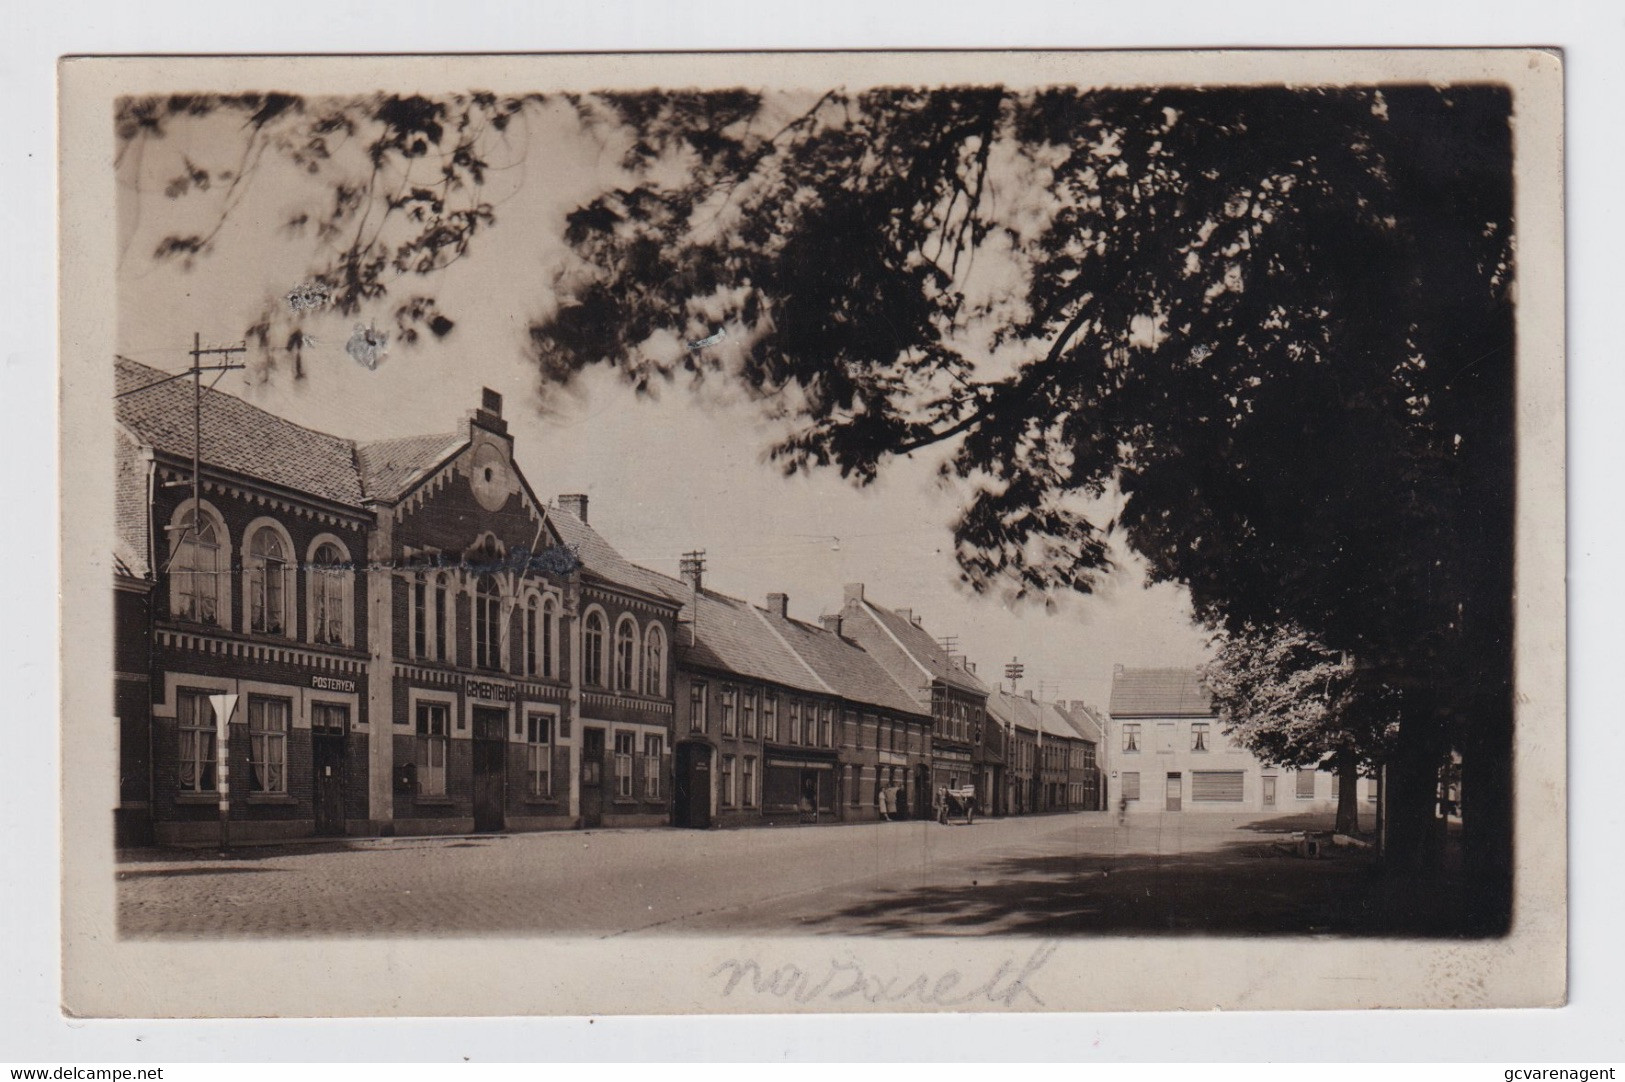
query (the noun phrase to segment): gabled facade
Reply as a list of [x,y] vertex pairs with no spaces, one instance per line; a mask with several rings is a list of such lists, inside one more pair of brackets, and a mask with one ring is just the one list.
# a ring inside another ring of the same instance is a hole
[[929,791],[915,794],[915,814],[930,814],[927,802],[936,789],[975,785],[979,805],[985,810],[997,810],[1002,803],[997,796],[1003,786],[1004,754],[989,755],[989,748],[998,748],[1001,738],[987,722],[988,688],[977,677],[965,657],[948,654],[909,611],[888,609],[868,600],[863,583],[846,585],[840,614],[844,634],[869,652],[919,708],[928,711],[933,719]]
[[[302,428],[222,392],[202,392],[194,419],[193,390],[153,369],[119,360],[117,620],[122,777],[119,834],[125,841],[209,841],[218,835],[217,769],[227,766],[229,829],[239,838],[480,831],[667,822],[672,708],[671,649],[677,604],[582,566],[516,464],[499,397],[491,392],[457,430],[446,434],[362,444]],[[223,748],[212,706],[214,695],[236,695]]]

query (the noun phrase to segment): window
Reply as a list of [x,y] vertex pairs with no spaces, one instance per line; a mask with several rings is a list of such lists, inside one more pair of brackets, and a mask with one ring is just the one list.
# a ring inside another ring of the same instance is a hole
[[199,517],[193,509],[187,508],[178,515],[172,528],[173,548],[170,564],[171,598],[171,615],[178,619],[217,626],[226,623],[220,604],[220,579],[228,566],[224,546],[224,530],[207,511]]
[[348,731],[349,708],[346,704],[311,702],[309,709],[312,730],[316,732],[343,735]]
[[762,706],[762,722],[764,740],[772,742],[779,742],[778,708],[777,696],[770,692],[764,695]]
[[343,645],[347,643],[349,617],[346,597],[351,573],[346,556],[336,544],[324,542],[315,549],[310,572],[311,590],[310,620],[312,641],[320,644]]
[[848,785],[849,805],[853,807],[859,806],[861,801],[862,767],[858,764],[851,764],[849,768],[849,780]]
[[1313,799],[1315,795],[1315,783],[1316,771],[1312,768],[1298,770],[1296,778],[1296,797],[1300,799]]
[[585,621],[583,635],[583,678],[586,684],[604,687],[603,666],[605,628],[603,614],[596,610],[588,613]]
[[474,633],[475,643],[475,666],[482,669],[500,670],[504,667],[501,652],[500,622],[501,602],[495,577],[483,574],[477,581],[475,591]]
[[524,616],[524,675],[529,676],[537,675],[539,668],[539,644],[538,640],[539,606],[535,595],[527,599]]
[[276,528],[265,524],[251,535],[246,570],[250,612],[250,628],[253,632],[274,635],[287,635],[289,626],[287,599],[287,583],[289,572],[287,547]]
[[726,686],[722,691],[721,698],[721,736],[734,736],[736,731],[736,723],[735,710],[737,695],[736,689]]
[[540,714],[529,714],[526,720],[526,759],[527,791],[531,797],[544,798],[551,796],[552,717]]
[[447,728],[448,708],[446,704],[419,702],[416,712],[416,764],[418,795],[428,797],[444,796],[446,791]]
[[619,797],[628,798],[633,797],[633,757],[635,749],[635,734],[631,732],[616,732],[615,737],[615,760],[616,792]]
[[434,591],[434,614],[435,658],[455,663],[456,659],[452,648],[456,638],[451,632],[455,615],[450,608],[450,595],[444,576],[436,579]]
[[755,806],[756,780],[756,759],[750,755],[743,758],[742,771],[742,800],[743,806],[749,808]]
[[755,691],[745,691],[742,696],[741,707],[741,723],[742,735],[746,738],[754,738],[756,734],[756,705],[757,697]]
[[287,794],[287,738],[291,708],[289,700],[251,696],[248,701],[251,789],[254,793]]
[[178,786],[181,792],[208,793],[216,790],[215,766],[216,754],[216,723],[214,711],[207,692],[178,690],[176,706],[179,741],[179,773]]
[[734,777],[734,769],[735,757],[731,755],[722,755],[721,760],[721,772],[720,781],[721,785],[719,797],[721,803],[726,806],[732,806],[735,802]]
[[428,618],[428,585],[421,577],[413,580],[412,589],[413,634],[413,657],[423,658],[427,656],[429,639]]
[[1138,753],[1140,749],[1140,725],[1136,723],[1127,723],[1122,726],[1123,748],[1124,753]]
[[558,675],[556,664],[557,622],[557,604],[551,596],[542,602],[541,619],[541,675],[552,678]]
[[832,745],[833,733],[832,710],[827,704],[819,708],[819,746],[828,747]]
[[1191,730],[1191,751],[1196,752],[1205,752],[1209,750],[1208,741],[1209,723],[1192,723]]
[[1122,776],[1123,781],[1122,790],[1123,799],[1137,802],[1140,798],[1140,772],[1124,772]]
[[665,695],[665,637],[663,629],[659,624],[650,623],[645,633],[643,667],[643,693],[650,696],[659,697]]
[[1239,803],[1244,801],[1244,775],[1242,771],[1193,771],[1191,775],[1191,799],[1195,802],[1216,802]]
[[799,700],[791,700],[789,704],[789,723],[788,742],[792,744],[798,744],[802,742],[802,715],[801,711],[802,705]]
[[636,680],[636,659],[637,647],[635,625],[631,618],[624,616],[617,622],[614,640],[614,663],[613,670],[615,690],[625,692],[635,691],[637,687]]
[[690,688],[690,730],[703,733],[706,729],[707,699],[707,685],[702,682],[693,682]]
[[644,798],[649,799],[659,799],[661,794],[663,743],[663,736],[658,734],[646,734],[644,741],[644,761],[643,765],[644,783]]

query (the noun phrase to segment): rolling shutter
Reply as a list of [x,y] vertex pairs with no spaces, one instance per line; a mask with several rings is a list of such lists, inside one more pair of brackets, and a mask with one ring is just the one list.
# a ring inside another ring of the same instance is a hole
[[1193,771],[1191,777],[1191,799],[1195,802],[1242,802],[1244,798],[1244,773],[1240,771]]
[[1122,794],[1124,799],[1136,801],[1140,799],[1140,772],[1123,772]]

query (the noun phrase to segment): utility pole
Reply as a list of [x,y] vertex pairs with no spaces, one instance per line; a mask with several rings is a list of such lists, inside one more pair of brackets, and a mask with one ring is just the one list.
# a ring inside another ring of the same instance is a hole
[[1017,690],[1017,684],[1024,674],[1025,667],[1015,655],[1004,667],[1004,676],[1011,681],[1011,693],[1015,694]]

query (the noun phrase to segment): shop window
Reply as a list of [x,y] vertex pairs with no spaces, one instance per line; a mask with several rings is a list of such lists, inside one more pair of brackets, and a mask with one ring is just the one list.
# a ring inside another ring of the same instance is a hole
[[1196,752],[1206,752],[1210,749],[1208,743],[1209,735],[1209,723],[1192,723],[1191,730],[1191,751]]
[[653,697],[662,697],[665,693],[665,635],[662,627],[656,623],[650,623],[645,631],[643,669],[643,693]]
[[266,794],[287,794],[287,740],[291,703],[285,699],[251,696],[248,701],[248,721],[250,741],[250,771],[252,792]]
[[690,685],[690,729],[695,732],[706,732],[707,698],[707,685],[703,682],[696,681]]
[[448,744],[448,709],[447,704],[420,702],[416,710],[416,765],[418,796],[439,797],[446,794],[446,768]]
[[741,782],[742,792],[742,802],[744,807],[749,808],[754,807],[756,803],[756,758],[751,756],[743,757]]
[[662,759],[664,748],[663,736],[659,734],[646,734],[644,741],[644,760],[643,764],[644,794],[645,799],[660,799],[662,784]]
[[278,530],[269,524],[256,529],[250,538],[246,572],[250,614],[250,631],[271,635],[287,635],[290,627],[289,596],[288,584],[291,571],[288,548]]
[[635,623],[630,616],[624,616],[617,622],[614,639],[614,663],[613,667],[614,689],[623,692],[633,692],[637,689],[636,675],[637,636]]
[[312,642],[330,645],[347,645],[349,641],[349,598],[353,572],[346,555],[335,542],[323,542],[317,546],[313,554],[310,572],[310,599],[309,614]]
[[735,757],[731,755],[723,755],[721,759],[720,772],[720,788],[719,799],[722,805],[732,807],[735,803]]
[[216,791],[216,724],[214,710],[205,691],[177,690],[176,711],[179,740],[178,764],[179,768],[178,787],[181,792],[207,793]]
[[532,713],[526,718],[526,757],[527,791],[531,797],[544,798],[551,796],[552,765],[552,718],[546,715]]
[[176,517],[171,527],[172,551],[169,566],[171,597],[170,612],[175,618],[202,624],[224,626],[229,623],[228,613],[223,612],[221,582],[228,574],[229,557],[223,525],[207,509],[199,516],[190,508],[185,508]]
[[633,795],[633,759],[635,748],[635,734],[631,732],[616,732],[614,758],[617,796],[630,799]]
[[1126,723],[1122,725],[1123,752],[1130,754],[1138,753],[1140,749],[1141,726],[1137,723]]
[[604,686],[604,674],[603,670],[605,627],[603,614],[595,609],[587,614],[583,628],[583,679],[586,684],[600,687]]

